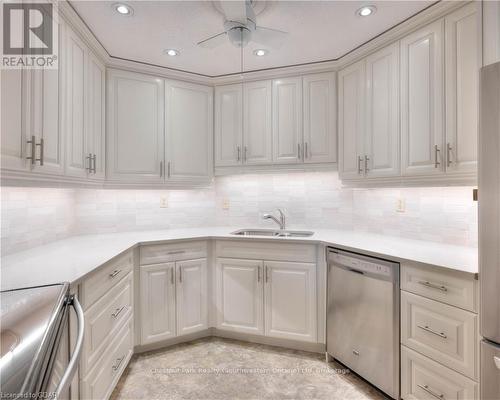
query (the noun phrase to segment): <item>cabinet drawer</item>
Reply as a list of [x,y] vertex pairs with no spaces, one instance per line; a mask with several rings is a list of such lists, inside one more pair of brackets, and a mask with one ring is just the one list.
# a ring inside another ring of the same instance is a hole
[[435,268],[405,263],[401,265],[401,288],[407,291],[468,310],[477,312],[477,295],[478,285],[474,275],[452,270],[447,270],[437,267]]
[[82,286],[82,295],[84,310],[88,309],[91,305],[105,294],[131,271],[133,266],[133,252],[130,251],[122,255],[111,261],[83,281]]
[[447,305],[413,294],[401,291],[401,342],[405,345],[473,379],[477,378],[477,351],[478,346],[477,315],[470,312]]
[[91,368],[102,355],[103,349],[112,341],[121,325],[132,315],[133,299],[132,273],[129,273],[126,278],[121,281],[85,312],[85,327],[84,348],[80,365],[83,376]]
[[110,347],[103,351],[104,356],[89,374],[86,378],[81,381],[81,394],[83,399],[108,399],[111,394],[123,371],[128,363],[133,352],[133,320],[131,317],[128,322],[119,331]]
[[140,265],[156,264],[161,263],[184,260],[206,258],[207,256],[207,241],[190,241],[188,242],[181,242],[177,243],[141,246],[140,251]]
[[240,241],[220,240],[216,242],[216,253],[217,257],[232,258],[278,261],[311,262],[316,263],[316,245],[305,244],[301,243],[280,243],[276,241]]
[[478,387],[477,383],[452,370],[445,367],[414,351],[402,346],[401,349],[401,398],[405,400],[453,399],[454,400],[471,400],[478,399]]

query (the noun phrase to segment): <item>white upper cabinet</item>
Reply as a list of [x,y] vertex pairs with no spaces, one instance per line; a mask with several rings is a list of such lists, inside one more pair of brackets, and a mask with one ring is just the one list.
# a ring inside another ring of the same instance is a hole
[[104,179],[105,175],[105,67],[94,55],[90,53],[88,63],[88,80],[87,84],[88,92],[88,109],[86,121],[87,137],[87,156],[90,160],[88,172],[89,178]]
[[[26,142],[30,140],[25,132],[24,109],[23,102],[25,98],[23,88],[26,86],[23,83],[24,75],[21,70],[7,70],[5,69],[0,71],[1,77],[1,116],[0,121],[1,125],[0,129],[1,139],[0,147],[1,157],[1,166],[3,170],[23,170],[28,168],[29,160],[26,160],[26,151],[31,152],[31,145]],[[4,118],[7,114],[10,118]]]
[[302,77],[296,78],[286,78],[273,80],[272,98],[273,128],[273,161],[276,163],[297,163],[303,160],[302,133]]
[[317,342],[317,318],[316,311],[317,307],[316,282],[316,265],[311,263],[304,263],[265,261],[265,331],[267,336],[296,340]]
[[243,89],[242,84],[233,84],[235,85],[220,86],[215,88],[215,141],[214,139],[215,166],[232,166],[241,164],[242,160],[243,124],[243,103],[242,105]]
[[339,173],[342,179],[359,179],[363,177],[364,171],[363,167],[364,161],[364,135],[365,113],[365,62],[364,60],[351,65],[339,72],[338,78],[339,82],[339,113],[338,117],[339,121]]
[[400,135],[399,126],[399,44],[397,43],[366,57],[366,108],[365,143],[363,161],[364,172],[367,177],[377,177],[394,176],[400,174],[400,164],[399,139]]
[[308,75],[303,77],[303,120],[304,126],[303,131],[304,163],[331,162],[336,162],[337,158],[336,111],[336,96],[335,77],[334,73],[324,73],[322,74]]
[[443,172],[445,162],[443,145],[444,141],[444,98],[443,94],[444,82],[444,20],[439,20],[409,35],[401,40],[401,109],[402,171],[404,175],[430,175]]
[[66,30],[67,34],[65,40],[66,64],[66,174],[71,176],[86,177],[88,168],[90,168],[90,160],[88,157],[85,131],[86,127],[85,121],[87,100],[85,87],[87,82],[86,74],[87,72],[87,48],[81,39],[69,26]]
[[162,79],[151,76],[116,70],[109,70],[108,75],[108,84],[107,153],[107,179],[129,182],[163,182],[164,168],[164,83]]
[[271,109],[272,111],[271,98],[272,86],[271,81],[261,81],[257,82],[245,83],[243,86],[243,145],[241,158],[245,164],[268,164],[272,163],[272,128]]
[[446,36],[445,40],[446,56],[445,60],[446,82],[446,142],[443,157],[448,172],[475,172],[477,168],[478,99],[478,83],[481,47],[478,40],[479,34],[477,4],[473,2],[445,17],[445,26]]
[[256,260],[250,260],[218,258],[216,262],[216,296],[217,318],[217,328],[221,329],[253,334],[264,334],[263,296],[263,265],[262,261]]
[[212,146],[213,134],[213,89],[209,87],[176,81],[166,81],[165,90],[165,122],[166,126],[165,145],[166,179],[170,181],[193,182],[208,181],[213,175],[213,150]]

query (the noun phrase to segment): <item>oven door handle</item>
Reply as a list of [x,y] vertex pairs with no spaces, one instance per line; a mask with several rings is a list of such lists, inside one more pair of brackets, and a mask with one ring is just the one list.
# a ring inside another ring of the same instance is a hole
[[58,400],[63,392],[67,389],[71,382],[76,371],[81,354],[82,350],[84,335],[84,314],[81,306],[76,296],[72,294],[68,300],[68,304],[74,308],[77,317],[78,325],[78,333],[76,343],[73,352],[73,354],[68,364],[68,366],[62,377],[60,382],[55,391],[54,399]]

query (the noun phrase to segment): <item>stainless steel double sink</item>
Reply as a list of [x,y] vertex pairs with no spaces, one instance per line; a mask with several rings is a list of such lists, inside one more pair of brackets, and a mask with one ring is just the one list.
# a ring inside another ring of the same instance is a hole
[[310,237],[315,233],[311,231],[282,230],[264,229],[242,229],[230,233],[233,235],[242,236],[256,236],[279,237],[285,237],[293,238]]

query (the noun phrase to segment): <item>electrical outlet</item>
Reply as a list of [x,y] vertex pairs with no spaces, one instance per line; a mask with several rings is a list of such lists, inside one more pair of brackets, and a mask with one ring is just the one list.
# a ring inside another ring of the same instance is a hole
[[402,213],[404,213],[406,210],[406,203],[404,198],[398,198],[396,204],[396,211]]
[[230,208],[230,204],[229,199],[224,199],[222,205],[222,209],[225,210],[229,210]]
[[161,196],[160,199],[160,208],[168,208],[168,198],[165,196]]

